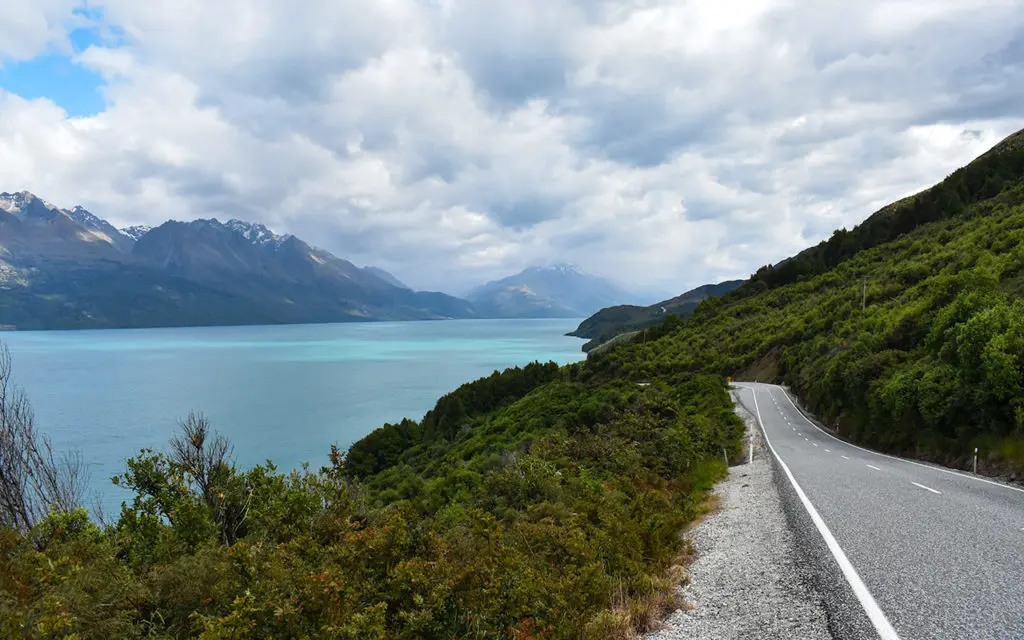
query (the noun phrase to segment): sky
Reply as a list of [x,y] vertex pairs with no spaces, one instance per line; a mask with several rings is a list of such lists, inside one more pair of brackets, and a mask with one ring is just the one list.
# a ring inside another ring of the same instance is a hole
[[30,191],[62,207],[80,204],[118,226],[210,217],[256,221],[354,261],[384,267],[414,287],[455,291],[535,265],[569,262],[627,283],[677,293],[700,284],[745,276],[858,223],[889,202],[932,185],[1024,125],[1024,4],[1017,0],[718,0],[714,2],[671,0],[302,0],[5,0],[0,17],[0,191]]

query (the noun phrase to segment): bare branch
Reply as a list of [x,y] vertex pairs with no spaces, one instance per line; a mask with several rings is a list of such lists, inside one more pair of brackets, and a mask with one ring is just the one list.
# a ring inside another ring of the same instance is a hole
[[50,441],[35,430],[33,410],[23,391],[12,382],[11,355],[6,345],[0,343],[0,525],[25,532],[52,510],[68,512],[76,507],[84,491],[87,478],[80,455],[69,455],[56,462]]

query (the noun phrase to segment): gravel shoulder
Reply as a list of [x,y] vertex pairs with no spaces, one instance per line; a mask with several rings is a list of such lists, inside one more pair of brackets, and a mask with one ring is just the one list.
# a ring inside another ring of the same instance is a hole
[[686,532],[695,549],[695,559],[688,569],[688,583],[679,587],[686,607],[674,612],[665,620],[663,629],[645,635],[644,640],[765,639],[799,639],[814,640],[832,638],[823,600],[800,567],[799,555],[773,476],[773,468],[754,418],[737,403],[737,411],[754,435],[754,462],[731,467],[728,478],[716,487],[720,509]]

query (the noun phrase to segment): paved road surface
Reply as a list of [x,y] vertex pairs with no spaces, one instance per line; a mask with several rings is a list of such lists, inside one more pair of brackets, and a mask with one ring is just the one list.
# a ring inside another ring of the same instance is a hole
[[[744,406],[759,415],[769,446],[780,460],[778,481],[797,497],[791,501],[809,524],[802,533],[828,552],[820,554],[837,590],[848,592],[847,604],[830,607],[837,618],[860,617],[847,626],[840,620],[839,635],[863,637],[873,629],[879,637],[912,640],[1011,638],[1024,639],[1024,490],[936,467],[871,452],[837,440],[808,421],[779,386],[741,382],[738,397]],[[824,579],[823,592],[832,591]]]

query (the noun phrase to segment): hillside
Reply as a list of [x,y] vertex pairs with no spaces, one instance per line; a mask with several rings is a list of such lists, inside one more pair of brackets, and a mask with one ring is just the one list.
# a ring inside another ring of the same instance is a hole
[[368,266],[363,268],[364,271],[398,288],[411,290],[412,288],[405,284],[392,274],[385,270],[377,267]]
[[443,294],[411,291],[384,271],[355,265],[291,236],[280,236],[261,225],[235,220],[222,223],[216,220],[169,221],[154,229],[138,226],[120,230],[83,208],[61,209],[29,193],[0,193],[0,288],[0,325],[19,329],[98,328],[428,319],[477,317],[469,302]]
[[765,267],[733,294],[703,302],[688,321],[670,320],[647,335],[646,342],[633,341],[593,356],[591,365],[610,375],[627,363],[642,362],[642,375],[653,377],[679,371],[711,373],[790,384],[816,413],[830,422],[843,436],[879,449],[963,467],[976,446],[981,450],[981,469],[989,473],[1024,474],[1024,271],[1024,149],[1019,133],[934,187],[868,218],[863,224],[793,258],[780,267]]
[[620,305],[605,308],[586,319],[569,336],[590,339],[583,347],[583,351],[589,351],[619,335],[660,324],[669,315],[685,317],[692,313],[702,301],[710,297],[717,297],[733,291],[744,283],[741,279],[714,284],[703,285],[672,298],[649,306]]
[[471,291],[467,296],[483,317],[585,317],[605,306],[635,300],[634,296],[604,277],[587,273],[572,265],[560,264],[549,267],[531,267],[515,275],[487,283]]
[[[984,156],[938,185],[845,234],[857,243],[823,244],[772,268],[725,296],[707,298],[686,320],[673,314],[639,340],[622,339],[572,366],[536,363],[468,383],[441,398],[422,419],[384,425],[344,451],[333,449],[329,467],[286,474],[269,465],[245,470],[226,464],[203,465],[224,450],[195,418],[167,453],[141,452],[116,481],[133,495],[115,524],[101,531],[80,511],[52,514],[29,531],[0,530],[0,634],[15,637],[44,615],[52,635],[85,637],[213,637],[436,638],[620,638],[651,627],[664,612],[674,610],[682,529],[701,514],[707,490],[742,449],[742,425],[733,412],[724,376],[787,383],[844,438],[901,454],[962,466],[975,446],[981,449],[980,473],[1022,476],[1024,459],[1024,148],[1010,144]],[[955,192],[961,206],[939,206]]]

